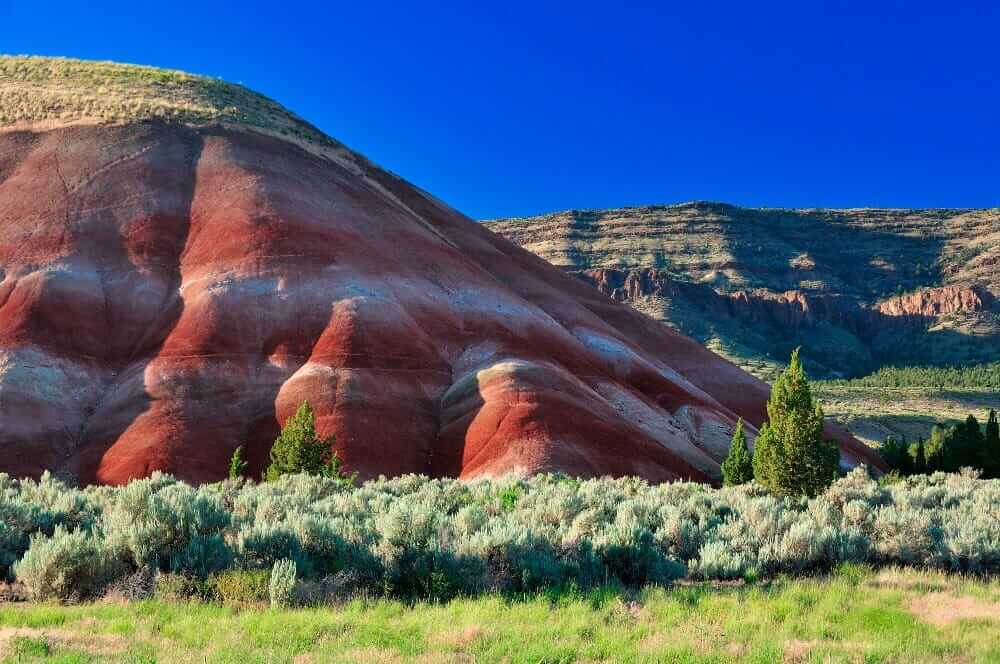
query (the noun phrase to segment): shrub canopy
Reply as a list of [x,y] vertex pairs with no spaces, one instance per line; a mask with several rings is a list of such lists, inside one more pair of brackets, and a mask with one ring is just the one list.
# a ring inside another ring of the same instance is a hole
[[[158,571],[157,586],[173,583],[181,596],[212,586],[221,594],[260,596],[278,561],[282,560],[278,601],[287,601],[293,564],[295,584],[331,583],[345,592],[406,598],[439,598],[486,592],[518,593],[572,587],[584,589],[612,583],[630,587],[668,583],[679,577],[718,579],[822,571],[844,562],[914,566],[979,573],[1000,573],[1000,480],[981,480],[970,474],[936,474],[910,477],[884,487],[859,468],[811,499],[771,495],[755,483],[717,489],[694,483],[649,484],[636,478],[578,480],[557,475],[470,481],[407,476],[352,485],[326,477],[298,474],[259,484],[243,479],[193,487],[161,474],[120,487],[71,488],[51,478],[17,481],[0,474],[0,524],[15,516],[29,541],[10,539],[16,575],[37,598],[84,598],[143,570]],[[259,574],[222,580],[235,569]]]
[[309,402],[303,402],[293,416],[286,421],[270,452],[270,463],[264,476],[267,481],[273,481],[284,475],[304,473],[343,479],[340,469],[340,462],[333,450],[334,437],[320,438],[315,431],[315,415]]

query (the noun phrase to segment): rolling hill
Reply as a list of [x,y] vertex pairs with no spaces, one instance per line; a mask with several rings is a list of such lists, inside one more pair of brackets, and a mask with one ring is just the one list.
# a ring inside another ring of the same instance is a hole
[[[1,58],[0,63],[0,413],[0,472],[36,475],[47,469],[76,482],[120,483],[161,470],[198,483],[222,478],[234,449],[244,446],[252,474],[259,475],[280,425],[304,400],[312,403],[321,435],[332,435],[346,469],[366,477],[412,473],[467,477],[559,471],[577,475],[639,475],[655,481],[683,478],[714,481],[738,416],[760,425],[768,386],[678,333],[591,288],[341,145],[271,100],[223,81],[145,67],[45,58]],[[846,464],[879,463],[869,450],[842,430],[830,426]]]

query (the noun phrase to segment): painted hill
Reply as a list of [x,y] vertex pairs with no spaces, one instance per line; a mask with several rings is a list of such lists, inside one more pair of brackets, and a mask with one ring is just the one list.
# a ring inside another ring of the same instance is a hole
[[809,370],[815,377],[851,377],[864,375],[886,365],[963,365],[1000,360],[1000,210],[748,209],[725,204],[696,202],[687,204],[594,211],[571,211],[535,217],[491,221],[486,226],[601,290],[615,300],[625,302],[675,328],[759,376],[770,379],[793,348],[800,345]]
[[[260,473],[280,423],[305,400],[312,402],[321,434],[333,436],[346,468],[366,476],[408,473],[470,477],[511,472],[561,471],[579,475],[636,474],[654,480],[715,478],[737,416],[761,423],[767,386],[688,339],[605,296],[343,147],[270,101],[243,88],[185,74],[122,65],[35,58],[0,58],[0,472],[37,475],[46,468],[78,481],[118,483],[162,469],[194,482],[221,478],[234,448],[245,445],[253,474]],[[844,463],[872,460],[871,453],[846,433],[830,428],[842,445]]]

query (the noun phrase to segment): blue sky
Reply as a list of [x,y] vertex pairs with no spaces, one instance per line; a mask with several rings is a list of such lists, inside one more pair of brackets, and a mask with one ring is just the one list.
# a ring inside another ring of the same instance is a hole
[[532,214],[555,210],[711,199],[747,205],[811,206],[981,207],[1000,206],[1000,2],[848,2],[506,3],[260,2],[45,2],[0,0],[0,52],[74,56],[172,67],[240,82],[275,98],[328,133],[476,218]]

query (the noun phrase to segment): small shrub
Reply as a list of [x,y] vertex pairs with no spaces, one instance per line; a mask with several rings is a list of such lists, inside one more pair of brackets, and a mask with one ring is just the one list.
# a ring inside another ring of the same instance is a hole
[[270,463],[264,476],[267,481],[273,481],[285,475],[303,473],[328,477],[344,481],[351,481],[342,471],[340,460],[333,450],[334,438],[321,438],[316,434],[314,414],[309,402],[303,402],[294,415],[286,421],[270,452]]
[[182,574],[166,573],[158,573],[154,579],[153,594],[154,598],[166,601],[184,601],[192,599],[200,595],[200,589],[193,579]]
[[296,564],[293,560],[284,559],[276,562],[271,571],[269,579],[269,596],[272,607],[279,608],[290,606],[293,600],[296,580]]
[[309,606],[337,604],[364,592],[368,586],[368,580],[357,574],[352,570],[344,570],[335,574],[327,576],[317,580],[302,580],[297,582],[295,588],[295,601],[297,605]]
[[13,653],[18,660],[22,658],[36,658],[49,657],[52,653],[52,649],[46,637],[42,636],[36,638],[20,635],[13,637],[11,644],[11,649]]
[[108,599],[117,599],[125,601],[139,601],[147,599],[153,596],[155,588],[156,571],[148,567],[144,567],[130,574],[125,575],[112,582],[106,589],[104,597]]
[[231,458],[228,473],[229,479],[233,480],[238,479],[245,475],[248,465],[242,456],[243,447],[239,446],[235,450]]
[[304,568],[309,565],[308,557],[296,532],[286,522],[276,523],[258,522],[252,526],[244,527],[239,533],[236,540],[237,557],[244,567],[251,569],[269,569],[280,560],[289,559],[298,563]]
[[521,495],[521,489],[519,485],[512,485],[503,489],[498,496],[500,504],[502,510],[506,512],[512,511],[515,507]]
[[721,541],[711,541],[702,546],[696,559],[691,566],[692,575],[705,579],[741,579],[754,570],[755,563],[739,552],[732,549]]
[[230,570],[215,575],[210,579],[210,583],[216,595],[226,604],[249,604],[268,601],[270,594],[270,586],[273,573],[266,570]]
[[229,524],[230,516],[220,496],[205,487],[195,488],[165,476],[155,474],[150,478],[133,481],[121,489],[118,498],[101,520],[109,545],[136,567],[150,566],[162,570],[202,575],[225,566],[229,559],[219,533]]
[[22,559],[14,567],[15,577],[24,585],[29,596],[34,600],[82,598],[92,596],[120,572],[119,566],[109,555],[104,543],[92,534],[82,531],[69,531],[58,525],[50,538],[40,534],[32,536],[29,548]]

